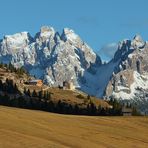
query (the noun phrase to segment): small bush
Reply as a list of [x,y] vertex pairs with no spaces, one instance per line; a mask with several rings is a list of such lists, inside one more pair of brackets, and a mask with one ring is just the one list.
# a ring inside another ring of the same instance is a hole
[[77,98],[82,99],[86,99],[84,98],[86,97],[81,94],[80,94],[76,96]]

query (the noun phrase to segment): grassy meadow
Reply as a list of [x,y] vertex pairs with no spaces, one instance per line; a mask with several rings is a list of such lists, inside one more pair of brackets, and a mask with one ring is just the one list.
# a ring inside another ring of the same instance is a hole
[[86,116],[63,115],[45,112],[22,109],[12,108],[8,107],[0,106],[0,148],[121,148],[148,148],[148,117],[118,117]]

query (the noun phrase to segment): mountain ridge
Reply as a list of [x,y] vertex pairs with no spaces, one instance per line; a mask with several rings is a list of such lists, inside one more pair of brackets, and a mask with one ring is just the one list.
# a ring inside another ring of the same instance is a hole
[[[79,86],[77,79],[82,73],[93,65],[92,67],[96,67],[102,63],[100,57],[94,53],[94,51],[76,34],[75,34],[73,30],[67,28],[63,29],[63,33],[61,35],[52,28],[53,27],[43,26],[40,30],[35,36],[34,38],[27,32],[18,33],[11,36],[9,35],[5,36],[3,40],[1,40],[0,47],[0,59],[5,63],[11,62],[15,67],[19,67],[24,66],[32,75],[36,75],[38,78],[42,78],[45,82],[52,86],[54,83],[54,86],[62,85],[62,81],[67,80],[73,79],[74,84]],[[64,77],[63,73],[68,73]],[[60,79],[60,72],[62,76],[63,75]]]
[[[95,53],[72,29],[64,28],[62,33],[55,31],[53,27],[43,26],[37,34],[33,37],[27,32],[18,33],[11,36],[9,35],[5,36],[0,42],[0,60],[4,62],[11,62],[15,67],[19,67],[24,66],[28,70],[30,74],[34,75],[38,78],[43,79],[45,83],[52,87],[62,85],[63,81],[71,80],[75,86],[91,95],[103,98],[108,98],[113,97],[125,99],[131,99],[135,98],[137,92],[136,87],[142,87],[138,85],[138,80],[141,79],[139,82],[143,84],[143,78],[147,82],[146,78],[143,74],[148,72],[147,62],[146,58],[148,47],[148,43],[142,39],[140,35],[136,35],[132,40],[126,39],[118,43],[118,47],[115,53],[113,58],[108,63],[102,64],[100,56]],[[126,95],[131,97],[123,98],[122,94]],[[135,83],[134,92],[131,86]],[[148,89],[146,85],[143,89]],[[128,79],[131,78],[131,81]]]

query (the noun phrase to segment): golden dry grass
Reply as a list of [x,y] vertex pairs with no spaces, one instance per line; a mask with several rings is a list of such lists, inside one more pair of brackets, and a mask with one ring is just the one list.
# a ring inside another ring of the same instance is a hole
[[35,111],[22,109],[12,108],[0,106],[0,148],[69,148],[67,147],[76,148],[121,148],[119,147],[128,148],[132,148],[130,147],[137,148],[148,147],[148,117],[94,117],[82,116],[62,115],[50,113],[39,111]]
[[[65,90],[56,88],[50,88],[48,89],[53,95],[51,96],[55,99],[53,100],[62,100],[66,102],[69,102],[71,104],[88,104],[90,101],[90,100],[87,100],[87,94],[86,94],[82,92],[77,90],[73,91],[69,90]],[[100,99],[93,97],[91,97],[91,100],[95,104],[98,106],[101,105],[103,107],[107,107],[109,106],[108,103]],[[79,95],[81,94],[85,99],[81,99],[77,96]],[[88,102],[85,102],[86,101]]]
[[[58,102],[60,100],[67,103],[72,104],[70,105],[80,104],[80,106],[86,105],[84,106],[87,107],[87,104],[91,101],[87,99],[87,94],[84,93],[80,91],[76,90],[72,91],[73,90],[66,90],[60,89],[56,87],[48,87],[45,85],[42,87],[30,85],[25,85],[26,89],[29,89],[32,93],[34,89],[35,91],[36,89],[36,92],[42,91],[40,90],[42,89],[46,91],[48,91],[52,94],[51,96],[53,101]],[[109,104],[103,100],[101,99],[95,98],[97,97],[91,97],[91,100],[96,106],[100,106],[99,105],[106,108],[107,107],[109,107]],[[80,96],[80,94],[84,97],[83,99],[78,97],[79,94]]]
[[[20,75],[19,77],[18,74],[14,73],[12,73],[3,68],[4,69],[0,68],[0,78],[1,80],[5,80],[6,78],[11,79],[17,84],[19,91],[24,92],[24,89],[25,87],[27,91],[29,89],[31,93],[35,90],[37,92],[42,91],[40,90],[47,91],[48,91],[52,93],[52,100],[56,102],[58,102],[60,100],[69,104],[74,105],[76,104],[81,106],[82,107],[86,108],[88,103],[89,105],[90,101],[90,100],[87,99],[87,94],[84,93],[80,91],[76,90],[72,91],[73,90],[66,90],[60,89],[56,87],[53,87],[51,88],[46,85],[41,86],[43,87],[32,85],[28,85],[20,82],[22,79],[23,76],[24,81],[27,81],[28,77],[25,73],[20,79]],[[95,98],[96,97],[91,97],[91,102],[93,102],[97,107],[100,106],[104,107],[105,108],[109,107],[109,104],[101,99]],[[83,97],[84,95],[84,99],[81,99],[76,96],[80,95],[80,93]]]

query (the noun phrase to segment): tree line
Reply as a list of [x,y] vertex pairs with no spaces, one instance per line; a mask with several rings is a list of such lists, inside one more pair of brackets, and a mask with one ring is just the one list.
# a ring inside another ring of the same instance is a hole
[[120,113],[118,112],[112,111],[112,109],[104,108],[100,106],[97,107],[93,102],[91,102],[85,106],[85,107],[79,104],[73,104],[73,105],[67,102],[61,101],[63,100],[55,101],[54,99],[49,91],[45,91],[41,90],[42,91],[36,92],[35,90],[31,92],[29,89],[24,88],[24,92],[22,94],[19,90],[16,84],[11,80],[6,79],[5,83],[4,81],[3,83],[1,79],[0,82],[0,104],[3,105],[15,107],[30,109],[41,110],[45,111],[58,113],[65,114],[69,114],[88,115],[120,115]]
[[6,71],[10,71],[12,73],[13,72],[19,75],[23,75],[24,73],[28,75],[28,73],[23,66],[19,68],[14,67],[11,63],[8,64],[0,63],[0,68],[6,68]]
[[[111,115],[113,116],[122,115],[122,104],[118,101],[116,99],[112,99],[112,97],[108,102],[111,106],[112,104],[112,108],[105,108],[101,106],[96,106],[91,100],[84,108],[84,104],[73,104],[73,105],[67,102],[61,101],[63,100],[55,101],[54,99],[51,92],[42,90],[38,92],[35,91],[35,90],[31,92],[29,89],[24,88],[24,92],[22,94],[19,90],[17,86],[13,81],[13,80],[6,79],[5,83],[4,81],[3,83],[1,79],[0,82],[0,104],[3,105],[15,107],[30,109],[41,110],[45,111],[58,113],[65,114],[69,114],[86,115],[101,116],[101,115],[105,116],[106,115],[110,116]],[[136,108],[133,108],[133,114],[137,116],[137,112]],[[88,96],[87,99],[90,99],[90,96]],[[129,109],[131,106],[132,105],[128,105]]]
[[[35,90],[31,92],[29,89],[24,88],[24,92],[22,94],[19,90],[17,86],[13,81],[14,80],[5,79],[7,80],[3,83],[1,79],[0,82],[0,104],[10,106],[22,108],[31,109],[41,110],[45,111],[58,113],[65,114],[69,114],[88,115],[97,115],[95,116],[104,115],[122,115],[122,104],[118,101],[116,99],[112,99],[112,97],[108,102],[111,106],[112,104],[112,108],[105,108],[101,106],[97,106],[91,101],[87,104],[71,104],[67,102],[63,101],[59,97],[60,101],[55,101],[52,95],[53,94],[48,91],[44,91],[42,90],[38,92]],[[4,67],[11,72],[14,72],[20,75],[21,75],[26,72],[23,67],[18,69],[16,69],[10,62],[7,66],[7,64],[0,63],[0,68],[4,68]],[[136,112],[137,114],[136,108],[133,109],[136,116]],[[79,95],[78,97],[82,99],[86,99]],[[88,99],[92,98],[88,95],[87,99]]]

